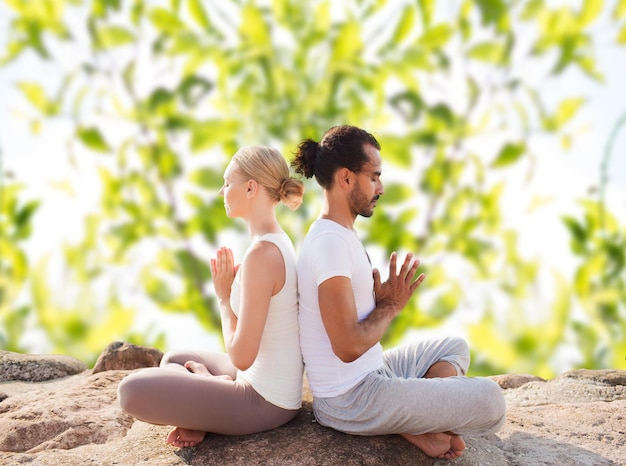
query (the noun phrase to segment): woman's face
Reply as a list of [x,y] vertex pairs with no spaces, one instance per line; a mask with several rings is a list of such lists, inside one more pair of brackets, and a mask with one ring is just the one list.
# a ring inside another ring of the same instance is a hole
[[232,218],[237,217],[241,217],[245,212],[244,207],[246,204],[247,180],[244,180],[238,170],[235,162],[231,161],[227,167],[224,174],[224,183],[219,192],[224,198],[224,204],[227,216]]

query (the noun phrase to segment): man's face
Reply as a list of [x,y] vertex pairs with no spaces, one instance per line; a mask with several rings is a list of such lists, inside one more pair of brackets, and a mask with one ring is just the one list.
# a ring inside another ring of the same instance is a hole
[[352,209],[355,214],[370,218],[373,214],[373,210],[379,197],[384,193],[383,185],[380,179],[381,173],[381,158],[379,150],[368,144],[363,148],[370,161],[363,165],[362,169],[356,176],[356,182],[350,194],[350,204]]

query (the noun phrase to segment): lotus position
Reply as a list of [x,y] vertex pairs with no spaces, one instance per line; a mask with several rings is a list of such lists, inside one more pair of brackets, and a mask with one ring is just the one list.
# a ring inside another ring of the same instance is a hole
[[275,216],[275,209],[279,201],[294,209],[300,205],[304,190],[303,183],[290,177],[288,164],[279,152],[268,147],[243,147],[233,157],[224,174],[224,183],[221,189],[227,215],[244,219],[252,241],[240,265],[236,265],[232,251],[224,246],[210,262],[213,282],[221,316],[222,330],[226,353],[202,351],[173,351],[165,354],[159,367],[143,369],[128,376],[119,384],[118,393],[121,406],[126,412],[143,421],[154,424],[174,426],[167,438],[167,442],[177,447],[192,447],[201,442],[207,432],[228,435],[243,435],[267,430],[283,425],[295,417],[301,406],[303,365],[298,336],[296,257],[291,240],[281,228]]
[[314,176],[323,189],[323,204],[319,217],[311,226],[300,251],[298,262],[300,340],[309,383],[313,396],[313,410],[319,424],[350,434],[361,435],[399,434],[431,457],[454,459],[461,455],[466,445],[461,435],[483,435],[497,432],[505,421],[505,402],[500,387],[490,379],[465,377],[469,364],[469,351],[464,339],[450,338],[419,342],[383,351],[380,341],[392,321],[403,309],[424,278],[422,273],[415,278],[419,263],[410,253],[400,262],[394,252],[390,259],[388,279],[383,282],[379,271],[373,268],[354,227],[356,216],[371,217],[383,192],[381,148],[377,140],[366,131],[352,126],[330,128],[319,142],[309,139],[300,144],[292,165],[297,173],[309,178]]

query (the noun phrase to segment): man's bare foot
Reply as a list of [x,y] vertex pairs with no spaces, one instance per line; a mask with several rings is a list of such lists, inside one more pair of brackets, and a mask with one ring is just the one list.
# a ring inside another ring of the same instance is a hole
[[189,361],[184,364],[184,366],[187,370],[193,373],[201,375],[212,376],[218,379],[228,380],[233,381],[232,377],[228,375],[221,375],[217,376],[210,373],[204,365],[194,361]]
[[434,457],[446,459],[455,459],[461,455],[466,446],[464,440],[457,435],[445,433],[427,433],[419,435],[399,434],[404,438],[419,448],[430,457]]
[[168,434],[167,439],[166,438],[167,443],[179,448],[192,447],[197,445],[205,439],[206,432],[176,427]]

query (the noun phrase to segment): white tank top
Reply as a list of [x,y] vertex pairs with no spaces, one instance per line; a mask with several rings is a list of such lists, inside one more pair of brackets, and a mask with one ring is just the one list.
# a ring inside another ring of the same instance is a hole
[[[244,371],[239,371],[237,377],[247,381],[268,402],[285,409],[300,409],[302,399],[303,365],[299,342],[296,260],[296,254],[292,243],[286,232],[262,235],[258,240],[270,242],[279,248],[285,264],[285,282],[283,288],[271,298],[266,322],[257,356],[252,366]],[[237,317],[239,313],[241,293],[240,274],[237,273],[231,289],[230,305]]]

